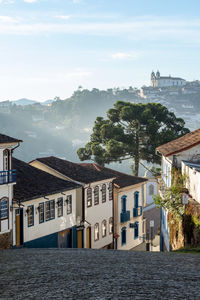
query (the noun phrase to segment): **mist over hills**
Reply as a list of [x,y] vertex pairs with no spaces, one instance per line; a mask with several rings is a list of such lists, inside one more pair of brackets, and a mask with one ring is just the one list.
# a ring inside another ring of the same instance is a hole
[[[165,91],[165,96],[159,94],[153,99],[148,97],[142,98],[138,89],[130,87],[127,89],[121,89],[117,88],[105,90],[99,90],[95,88],[90,90],[80,88],[74,92],[70,98],[62,100],[57,96],[54,101],[47,99],[46,104],[27,99],[21,99],[11,102],[0,102],[0,120],[1,132],[21,139],[24,141],[21,145],[15,152],[15,156],[22,160],[29,161],[37,157],[54,155],[63,158],[77,162],[79,161],[76,151],[79,147],[84,145],[89,139],[96,116],[101,116],[105,117],[108,109],[112,107],[115,102],[119,100],[128,101],[135,103],[159,102],[166,106],[178,116],[183,118],[186,122],[186,126],[192,130],[200,127],[200,97],[200,93],[184,95],[180,93],[171,95]],[[115,164],[114,167],[131,173],[129,166],[131,162],[127,162],[122,165]]]

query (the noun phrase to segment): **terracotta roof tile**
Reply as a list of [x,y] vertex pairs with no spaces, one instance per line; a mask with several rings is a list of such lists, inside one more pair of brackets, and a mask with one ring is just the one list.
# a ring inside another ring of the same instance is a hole
[[181,152],[200,144],[200,129],[195,130],[177,139],[160,146],[155,149],[160,153],[165,156],[167,156]]

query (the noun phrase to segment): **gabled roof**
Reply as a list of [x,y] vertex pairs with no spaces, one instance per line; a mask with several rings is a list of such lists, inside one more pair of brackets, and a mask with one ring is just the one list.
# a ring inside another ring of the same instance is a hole
[[56,177],[34,167],[20,160],[13,158],[13,168],[16,169],[17,183],[14,187],[14,199],[24,201],[46,196],[56,193],[63,192],[67,190],[71,190],[81,186],[76,183],[60,179]]
[[77,163],[75,163],[62,159],[53,156],[49,156],[51,157],[37,158],[36,160],[55,170],[60,173],[77,182],[84,183],[86,184],[107,179],[110,179],[114,177],[113,174],[105,174],[98,171],[94,169],[95,170],[89,170],[83,166]]
[[23,141],[15,138],[12,138],[12,137],[2,134],[0,134],[0,143],[13,143],[17,142],[16,143],[21,142]]
[[177,139],[160,146],[155,149],[160,153],[165,156],[169,156],[184,151],[193,147],[199,144],[200,144],[200,129],[195,130]]
[[146,178],[133,176],[117,171],[109,168],[103,167],[97,164],[93,163],[81,163],[80,165],[85,167],[91,170],[96,170],[101,173],[104,174],[109,174],[115,176],[113,177],[117,177],[113,180],[113,183],[117,185],[120,189],[121,188],[133,185],[144,182],[148,181],[147,180]]

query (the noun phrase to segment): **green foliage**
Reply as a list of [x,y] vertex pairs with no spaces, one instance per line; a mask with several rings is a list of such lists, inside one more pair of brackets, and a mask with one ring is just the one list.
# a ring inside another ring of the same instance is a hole
[[[133,158],[134,161],[135,175],[138,175],[140,160],[146,160],[147,162],[158,163],[160,162],[160,157],[155,154],[156,147],[179,137],[189,132],[189,130],[184,127],[184,122],[182,119],[178,118],[164,106],[158,103],[136,104],[128,102],[119,101],[114,104],[114,108],[109,109],[107,113],[107,120],[101,117],[97,117],[93,128],[93,132],[90,138],[90,142],[86,144],[84,148],[79,149],[78,154],[81,160],[91,159],[97,162],[101,161],[102,164]],[[96,143],[100,144],[96,152],[97,147]],[[94,143],[96,147],[92,147]]]

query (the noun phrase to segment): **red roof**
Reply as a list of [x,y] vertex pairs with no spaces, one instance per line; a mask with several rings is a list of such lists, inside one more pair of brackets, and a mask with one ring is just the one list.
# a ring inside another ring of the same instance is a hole
[[191,148],[199,144],[200,144],[200,129],[195,130],[177,139],[160,146],[156,148],[157,151],[163,155],[166,156],[172,155],[186,150]]

